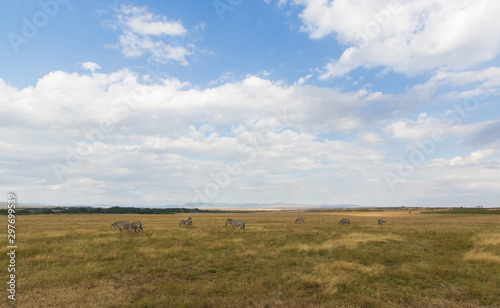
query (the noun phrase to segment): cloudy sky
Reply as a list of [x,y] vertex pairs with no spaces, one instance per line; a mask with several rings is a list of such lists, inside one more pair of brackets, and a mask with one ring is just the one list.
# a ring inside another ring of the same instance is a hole
[[5,191],[17,191],[20,202],[69,205],[100,204],[158,206],[193,202],[339,204],[343,203],[384,206],[500,206],[500,2],[496,0],[395,0],[271,0],[81,1],[59,0],[24,1],[0,0],[0,182]]

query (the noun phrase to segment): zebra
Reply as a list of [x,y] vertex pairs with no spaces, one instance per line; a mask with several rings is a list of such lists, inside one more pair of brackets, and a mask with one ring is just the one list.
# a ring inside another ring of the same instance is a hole
[[305,224],[305,219],[303,218],[297,218],[295,222],[296,223],[304,222]]
[[245,229],[245,225],[244,221],[240,220],[233,221],[232,219],[227,219],[226,222],[225,226],[229,225],[228,224],[232,225],[233,229],[235,229],[235,226],[240,226],[240,229]]
[[343,225],[346,224],[350,224],[350,223],[349,219],[346,218],[342,219],[338,222]]
[[114,227],[118,227],[120,231],[121,236],[122,234],[122,232],[125,228],[127,231],[127,235],[129,232],[133,232],[131,225],[129,221],[120,221],[113,223],[111,226],[111,230],[115,229],[114,228]]
[[387,222],[382,219],[379,219],[378,222],[379,225],[383,225],[383,223]]
[[192,224],[192,220],[190,216],[187,220],[183,220],[179,221],[179,227],[186,226],[186,228],[188,228],[190,224],[191,226]]
[[143,231],[142,224],[140,221],[135,222],[131,223],[131,228],[133,229],[134,233],[138,231],[139,229]]

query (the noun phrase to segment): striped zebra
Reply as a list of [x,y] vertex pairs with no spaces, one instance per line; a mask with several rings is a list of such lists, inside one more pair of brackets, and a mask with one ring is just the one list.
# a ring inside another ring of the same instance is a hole
[[382,219],[379,219],[378,222],[379,225],[383,225],[383,223],[387,222]]
[[186,226],[187,229],[191,224],[192,226],[192,220],[190,216],[187,220],[183,220],[179,221],[179,227]]
[[129,221],[120,221],[113,223],[111,226],[111,230],[115,229],[114,228],[114,227],[118,227],[120,231],[120,232],[122,236],[122,232],[125,228],[127,230],[127,234],[131,232],[133,232],[132,229],[131,225]]
[[338,222],[343,225],[346,224],[350,224],[350,223],[349,219],[346,218],[342,219]]
[[300,223],[301,222],[305,223],[305,219],[303,218],[297,218],[295,221],[295,223]]
[[242,229],[245,229],[245,225],[244,221],[240,220],[233,221],[232,219],[227,219],[226,222],[225,226],[229,225],[228,224],[232,225],[233,229],[235,229],[235,226],[239,226],[241,230]]
[[187,229],[190,225],[191,227],[193,222],[190,216],[186,221],[185,226],[186,224],[186,227]]
[[134,233],[138,231],[139,229],[143,231],[142,223],[139,221],[131,223],[131,227],[132,227]]

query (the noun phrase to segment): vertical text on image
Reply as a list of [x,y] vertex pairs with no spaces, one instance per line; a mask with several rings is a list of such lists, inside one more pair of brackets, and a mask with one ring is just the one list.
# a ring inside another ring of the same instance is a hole
[[7,228],[8,236],[8,250],[7,255],[9,258],[8,268],[7,269],[9,274],[7,284],[8,288],[7,290],[9,299],[15,302],[16,292],[16,274],[15,276],[16,268],[16,240],[15,223],[16,221],[15,212],[17,201],[17,195],[12,192],[8,194],[7,202],[8,212],[7,218],[8,220]]

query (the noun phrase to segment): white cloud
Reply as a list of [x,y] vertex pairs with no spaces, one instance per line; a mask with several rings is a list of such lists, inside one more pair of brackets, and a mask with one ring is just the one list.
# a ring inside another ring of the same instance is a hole
[[[147,200],[152,204],[161,205],[194,201],[197,193],[219,180],[218,193],[208,200],[215,202],[238,202],[242,200],[260,202],[353,203],[394,205],[383,175],[386,170],[397,170],[397,165],[388,160],[388,144],[395,140],[418,140],[439,127],[451,136],[463,136],[465,142],[476,136],[487,138],[498,122],[482,122],[474,124],[451,124],[429,113],[423,113],[416,119],[400,119],[378,106],[393,103],[405,95],[394,97],[364,89],[354,92],[298,84],[286,85],[255,76],[249,76],[242,80],[229,80],[207,89],[191,88],[181,81],[172,78],[154,83],[142,84],[143,77],[128,70],[121,70],[110,74],[96,73],[85,75],[56,71],[42,77],[36,85],[20,89],[12,87],[0,80],[0,133],[4,136],[0,144],[6,150],[0,153],[0,169],[4,170],[1,182],[23,192],[25,200],[64,203],[56,200],[76,200],[80,203],[106,203],[123,204],[123,200],[133,204]],[[422,200],[413,193],[407,193],[409,184],[426,189],[436,172],[440,171],[439,178],[461,176],[486,189],[494,176],[500,161],[498,143],[489,142],[487,152],[477,148],[451,166],[449,157],[442,162],[436,157],[398,187],[395,200]],[[483,174],[470,175],[465,167],[471,164],[483,166],[487,171]],[[229,183],[222,182],[232,163],[240,170],[229,177]],[[52,168],[57,162],[62,176],[61,182]]]
[[166,63],[172,60],[178,61],[181,65],[188,65],[188,62],[185,57],[193,53],[189,51],[184,47],[168,45],[161,41],[155,41],[148,37],[142,37],[130,32],[123,32],[125,33],[119,36],[119,44],[122,50],[124,57],[129,58],[139,57],[146,53],[151,53],[151,59],[156,62],[162,63]]
[[308,79],[309,80],[313,75],[312,74],[308,74],[307,76],[299,78],[300,79],[296,82],[298,85],[302,85],[306,83]]
[[500,85],[500,67],[490,67],[483,70],[478,70],[458,71],[460,72],[452,71],[446,71],[438,72],[428,81],[434,83],[444,83],[456,86],[463,86],[472,83],[486,83],[489,85],[496,86]]
[[396,72],[413,75],[438,69],[463,69],[492,59],[500,52],[500,21],[497,17],[500,13],[500,2],[488,0],[469,1],[465,0],[450,1],[444,0],[409,1],[373,0],[352,1],[344,0],[295,0],[295,3],[304,7],[300,17],[303,23],[302,30],[308,33],[311,38],[317,39],[335,35],[338,41],[351,46],[337,59],[333,60],[327,64],[321,78],[325,79],[344,75],[358,67],[372,68],[382,66],[387,67]]
[[[448,98],[457,98],[466,99],[476,97],[478,100],[483,101],[488,99],[494,95],[498,95],[500,92],[500,67],[491,67],[481,70],[449,71],[438,71],[427,83],[442,86],[446,85],[458,87],[459,91],[450,94]],[[466,86],[472,85],[474,86],[471,88]]]
[[157,36],[169,35],[170,36],[180,36],[184,35],[188,32],[183,26],[180,21],[167,21],[165,16],[154,15],[148,11],[146,7],[135,7],[122,5],[118,18],[121,24],[132,32],[146,36],[150,35]]
[[454,123],[446,121],[441,118],[429,117],[425,114],[420,114],[417,120],[404,119],[392,122],[386,126],[385,131],[386,132],[391,134],[392,138],[397,139],[401,139],[406,140],[415,141],[432,138],[433,135],[437,132],[443,132],[448,130]]
[[[223,170],[228,162],[237,162],[246,174],[232,179],[234,185],[231,190],[244,185],[251,194],[270,188],[257,185],[258,181],[274,181],[281,189],[286,182],[302,183],[296,172],[324,173],[334,169],[366,170],[365,164],[374,164],[382,159],[379,151],[340,140],[320,140],[315,132],[343,131],[351,127],[362,126],[365,120],[354,112],[356,107],[371,104],[366,96],[307,86],[285,86],[255,76],[207,89],[185,88],[185,84],[171,78],[159,83],[145,85],[140,83],[141,77],[127,70],[122,70],[111,74],[95,73],[87,76],[57,71],[42,77],[35,86],[22,89],[11,88],[0,79],[0,111],[9,121],[3,121],[0,130],[5,137],[1,143],[10,150],[1,154],[2,168],[15,163],[15,172],[6,174],[3,179],[22,186],[25,181],[42,184],[34,190],[22,189],[25,193],[47,199],[68,197],[72,195],[84,198],[84,191],[92,192],[92,196],[109,195],[109,202],[123,198],[137,200],[146,196],[158,196],[160,190],[171,193],[176,202],[191,202],[195,189],[202,189],[206,183],[211,181],[211,173]],[[61,183],[53,168],[54,163],[60,168]]]
[[449,160],[448,161],[448,165],[451,166],[455,166],[466,167],[475,166],[479,164],[483,165],[483,159],[491,155],[495,152],[491,149],[487,149],[489,150],[484,150],[480,151],[472,152],[469,157],[463,158],[459,156],[457,156]]
[[101,69],[101,68],[97,63],[91,62],[83,62],[82,64],[81,62],[82,69],[91,71],[92,73],[97,69]]
[[371,144],[380,144],[384,142],[384,139],[382,138],[377,134],[373,132],[366,132],[360,136],[361,141],[364,142]]
[[147,7],[137,7],[122,5],[117,11],[116,18],[117,22],[110,24],[114,27],[122,31],[118,38],[118,43],[112,47],[120,49],[125,58],[130,58],[139,57],[145,54],[150,54],[150,59],[159,63],[166,63],[170,61],[176,61],[183,65],[189,65],[186,57],[193,53],[189,50],[192,46],[188,44],[184,46],[178,43],[167,43],[164,41],[170,37],[186,36],[187,30],[180,21],[168,21],[165,16],[155,15],[148,11]]

